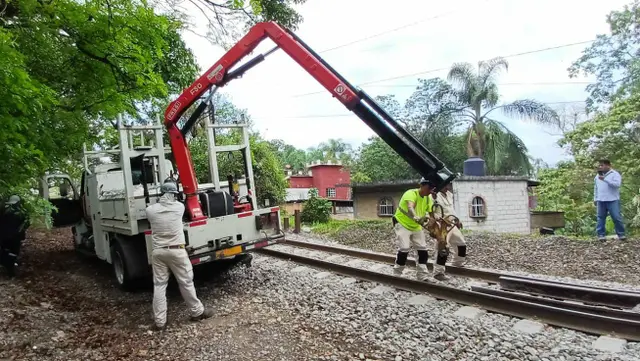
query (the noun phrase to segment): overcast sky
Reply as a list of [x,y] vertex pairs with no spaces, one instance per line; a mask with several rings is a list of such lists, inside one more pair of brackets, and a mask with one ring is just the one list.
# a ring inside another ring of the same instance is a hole
[[[447,68],[454,62],[468,61],[474,64],[480,60],[591,40],[598,34],[607,32],[606,15],[610,10],[621,9],[627,0],[592,1],[562,0],[515,1],[511,0],[473,0],[442,2],[427,0],[402,0],[402,6],[389,6],[389,2],[365,0],[309,0],[298,9],[305,19],[296,33],[347,79],[372,95],[394,94],[402,101],[412,94],[418,78],[446,77],[447,70],[427,72],[434,69]],[[242,77],[222,89],[237,106],[248,109],[258,128],[267,139],[280,139],[299,148],[308,148],[330,138],[340,138],[357,147],[374,133],[358,118],[350,113],[309,75],[280,50]],[[503,103],[527,97],[551,103],[582,101],[586,98],[584,82],[593,81],[587,78],[569,79],[567,69],[587,45],[577,45],[509,58],[509,71],[501,76],[499,82]],[[533,123],[499,117],[514,132],[524,140],[532,155],[553,164],[567,156],[555,143],[558,138]],[[224,52],[201,38],[185,32],[186,43],[194,52],[203,71],[215,63]],[[267,39],[256,51],[262,52],[271,48],[274,44]],[[360,40],[383,32],[388,33],[365,40]],[[356,42],[327,52],[336,46]],[[571,83],[576,84],[540,84],[540,83]],[[386,32],[404,26],[401,30]],[[569,104],[578,107],[582,103]]]

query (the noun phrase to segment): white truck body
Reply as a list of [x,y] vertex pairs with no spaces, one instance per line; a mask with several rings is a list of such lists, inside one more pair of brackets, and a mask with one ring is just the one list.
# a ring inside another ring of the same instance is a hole
[[[54,216],[54,226],[64,226],[73,225],[74,241],[77,249],[112,264],[119,284],[124,288],[148,269],[151,262],[152,241],[151,237],[152,231],[146,218],[146,207],[156,202],[160,195],[160,184],[174,172],[171,162],[164,157],[170,150],[164,147],[162,135],[164,128],[161,124],[148,126],[119,126],[120,140],[118,149],[94,151],[83,150],[85,168],[79,190],[75,188],[68,174],[50,174],[43,177],[40,193],[60,209]],[[242,151],[247,163],[247,175],[238,181],[240,196],[249,196],[254,210],[240,213],[228,212],[228,205],[222,215],[212,215],[203,220],[184,223],[186,248],[193,265],[236,256],[283,240],[285,234],[281,231],[278,207],[258,208],[256,200],[247,184],[254,184],[247,129],[245,125],[212,125],[207,121],[211,183],[199,184],[199,192],[213,192],[224,199],[230,199],[228,181],[219,181],[216,152]],[[216,147],[213,128],[237,128],[243,133],[242,144]],[[121,161],[91,166],[92,159],[105,157],[114,155]],[[134,142],[134,132],[140,133],[140,141],[137,146]],[[153,133],[152,142],[148,141],[148,133]]]

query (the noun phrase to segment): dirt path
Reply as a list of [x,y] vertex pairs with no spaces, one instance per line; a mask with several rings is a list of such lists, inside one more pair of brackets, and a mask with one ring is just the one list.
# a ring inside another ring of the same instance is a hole
[[355,344],[345,344],[339,340],[318,332],[293,312],[283,312],[283,305],[256,297],[261,281],[251,274],[251,269],[234,270],[232,275],[215,269],[207,270],[207,274],[200,273],[196,283],[199,296],[206,305],[213,306],[218,313],[214,318],[198,323],[190,322],[177,288],[170,286],[168,319],[170,324],[166,332],[159,333],[150,331],[152,292],[150,288],[134,293],[126,293],[114,288],[110,267],[100,262],[84,259],[73,252],[69,229],[51,232],[31,231],[23,247],[21,275],[17,280],[8,280],[2,271],[0,278],[0,359],[19,360],[214,360],[294,360],[328,358],[356,354],[360,348]]

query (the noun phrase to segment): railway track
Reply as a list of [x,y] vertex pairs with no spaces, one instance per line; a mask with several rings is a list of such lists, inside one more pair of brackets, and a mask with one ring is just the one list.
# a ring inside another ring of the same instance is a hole
[[[495,285],[502,285],[501,289],[482,286],[471,286],[470,290],[437,283],[420,281],[347,265],[270,248],[265,248],[256,252],[266,255],[329,271],[358,279],[387,285],[396,288],[412,292],[428,294],[437,299],[447,300],[466,305],[479,307],[489,311],[521,318],[535,319],[545,323],[597,335],[610,335],[632,341],[640,341],[640,313],[631,311],[630,308],[640,303],[640,292],[592,287],[511,275],[493,271],[447,266],[447,272],[452,275],[480,279]],[[381,263],[392,264],[396,258],[392,255],[321,244],[287,240],[279,245],[294,248],[301,248]],[[407,265],[415,265],[414,261],[410,259]],[[579,299],[585,302],[575,302]]]

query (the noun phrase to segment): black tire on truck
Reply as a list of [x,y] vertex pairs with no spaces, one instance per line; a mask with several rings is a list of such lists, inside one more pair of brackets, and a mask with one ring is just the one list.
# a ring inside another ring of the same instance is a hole
[[144,236],[140,237],[130,237],[113,235],[111,245],[111,255],[112,265],[116,282],[119,288],[125,291],[132,292],[140,288],[145,277],[149,276],[149,268],[147,258]]

